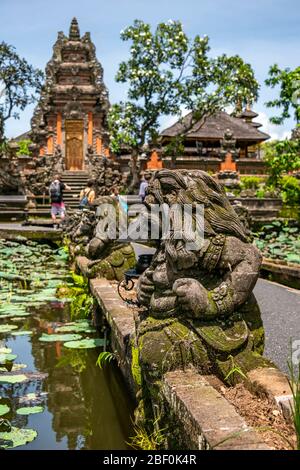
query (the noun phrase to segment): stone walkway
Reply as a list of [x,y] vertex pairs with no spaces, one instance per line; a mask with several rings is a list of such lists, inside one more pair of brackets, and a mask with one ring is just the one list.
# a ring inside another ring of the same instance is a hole
[[290,340],[300,340],[300,291],[286,287],[282,285],[262,279],[259,279],[254,290],[256,298],[260,306],[265,329],[266,340],[265,349],[265,355],[275,362],[282,371],[288,372],[287,361],[290,356]]

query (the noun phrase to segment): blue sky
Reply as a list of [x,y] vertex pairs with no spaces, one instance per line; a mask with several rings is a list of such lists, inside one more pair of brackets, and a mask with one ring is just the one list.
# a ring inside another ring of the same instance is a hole
[[[209,36],[213,56],[223,53],[240,55],[245,61],[250,62],[261,85],[260,98],[254,109],[260,113],[259,120],[264,125],[263,129],[274,137],[285,137],[294,124],[290,119],[284,126],[271,126],[268,121],[269,112],[263,103],[274,96],[274,90],[269,89],[263,84],[270,64],[278,63],[280,67],[299,67],[300,35],[300,5],[298,0],[136,0],[0,0],[0,39],[14,45],[19,53],[35,66],[43,69],[52,54],[52,47],[56,39],[58,31],[68,32],[70,21],[74,15],[78,18],[81,34],[89,30],[97,50],[97,55],[104,68],[104,79],[109,90],[111,103],[124,98],[126,90],[123,84],[116,84],[114,78],[118,65],[128,54],[129,44],[120,42],[120,31],[137,18],[150,23],[154,26],[159,22],[177,18],[182,21],[187,34],[192,37],[196,34]],[[6,132],[9,137],[15,136],[29,129],[32,107],[28,107],[22,114],[19,121],[11,119],[7,124]],[[161,124],[169,125],[170,121]]]

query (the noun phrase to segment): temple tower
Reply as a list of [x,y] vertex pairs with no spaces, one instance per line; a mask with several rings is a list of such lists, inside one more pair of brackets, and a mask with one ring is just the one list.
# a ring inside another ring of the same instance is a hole
[[81,37],[77,20],[74,17],[70,25],[69,36],[59,31],[57,40],[53,48],[53,55],[46,67],[46,80],[38,103],[35,109],[31,124],[32,129],[31,136],[37,147],[37,153],[49,162],[54,159],[61,162],[61,170],[89,172],[89,168],[96,157],[108,156],[108,143],[107,114],[109,107],[108,91],[103,81],[103,68],[96,58],[95,47],[90,38],[90,33],[86,33]]

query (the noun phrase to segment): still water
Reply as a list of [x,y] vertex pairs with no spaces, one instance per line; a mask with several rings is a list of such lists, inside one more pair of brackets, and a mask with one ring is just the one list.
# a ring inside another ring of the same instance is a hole
[[[0,366],[0,405],[7,405],[10,411],[0,418],[8,420],[13,427],[36,430],[37,435],[32,442],[16,447],[16,450],[51,449],[128,449],[127,442],[132,434],[131,419],[133,407],[118,369],[111,362],[101,369],[95,364],[101,348],[79,350],[66,348],[63,342],[43,342],[39,340],[42,334],[52,334],[57,326],[70,322],[70,302],[55,298],[57,286],[70,276],[68,271],[67,262],[62,252],[46,245],[27,246],[24,242],[9,247],[6,242],[0,241],[0,325],[14,325],[14,330],[0,333],[0,348],[11,349],[11,353],[18,356],[13,360],[14,368],[10,373]],[[1,383],[1,376],[24,374],[28,379],[20,383]],[[20,415],[15,411],[26,406],[42,406],[44,411],[34,414]],[[7,279],[7,273],[31,279],[30,286],[25,288],[15,279]],[[31,332],[14,336],[14,332]],[[98,333],[87,336],[97,337]]]

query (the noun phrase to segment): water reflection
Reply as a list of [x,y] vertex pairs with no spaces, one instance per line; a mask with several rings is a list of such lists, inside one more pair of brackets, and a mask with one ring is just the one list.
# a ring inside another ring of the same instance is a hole
[[[51,333],[55,324],[70,321],[69,305],[61,302],[50,301],[37,307],[30,306],[31,315],[22,318],[16,317],[0,320],[0,325],[4,322],[17,325],[21,329],[32,330],[32,336],[13,336],[8,333],[0,335],[0,340],[18,356],[14,363],[27,365],[15,373],[27,375],[28,381],[17,384],[0,384],[1,404],[7,403],[12,410],[5,416],[15,427],[35,429],[38,433],[37,438],[29,444],[15,448],[20,449],[126,449],[129,436],[132,435],[131,418],[133,407],[120,374],[116,367],[111,363],[101,370],[95,365],[100,349],[80,350],[67,349],[60,342],[44,343],[38,340],[42,333]],[[17,408],[42,404],[44,412],[33,415],[23,416],[16,414]],[[16,303],[23,305],[20,297]],[[60,279],[63,271],[59,271]],[[42,269],[47,270],[46,264]],[[51,265],[47,273],[51,272]],[[9,288],[6,281],[5,288]]]

